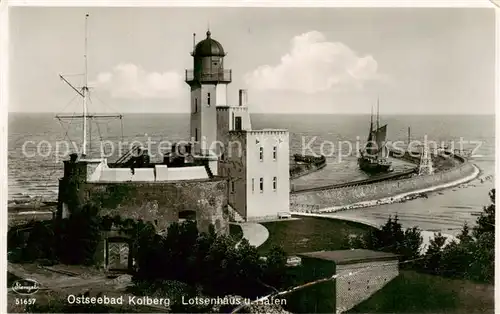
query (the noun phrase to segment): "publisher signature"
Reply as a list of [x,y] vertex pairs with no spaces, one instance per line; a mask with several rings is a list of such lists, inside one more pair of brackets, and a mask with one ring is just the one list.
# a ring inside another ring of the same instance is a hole
[[30,295],[35,293],[40,289],[40,285],[36,280],[30,279],[22,279],[14,282],[12,286],[12,291],[22,295]]

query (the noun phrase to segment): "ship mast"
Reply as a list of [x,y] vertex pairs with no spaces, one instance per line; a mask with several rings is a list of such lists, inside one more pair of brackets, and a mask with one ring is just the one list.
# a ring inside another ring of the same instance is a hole
[[379,97],[377,97],[377,112],[376,125],[375,140],[377,144],[377,156],[379,156],[380,158],[383,149],[382,147],[378,147],[379,145],[379,127],[380,129],[379,122]]
[[60,79],[64,81],[68,85],[79,95],[83,98],[83,110],[82,115],[55,115],[58,120],[67,119],[82,118],[83,122],[82,139],[82,143],[81,156],[84,157],[87,155],[87,137],[88,133],[87,129],[88,119],[109,118],[117,118],[122,119],[122,115],[102,115],[88,114],[88,100],[89,96],[88,77],[88,63],[87,56],[88,34],[88,19],[89,15],[88,12],[85,16],[85,30],[84,53],[84,83],[82,87],[78,88],[71,84],[63,75],[59,74]]
[[379,98],[377,98],[377,122],[376,120],[377,124],[377,132],[379,128]]
[[88,22],[88,18],[89,14],[86,14],[85,19],[85,32],[84,55],[84,64],[85,68],[84,77],[84,86],[82,87],[83,101],[83,135],[82,152],[82,156],[86,156],[87,140],[87,102],[88,86],[87,55],[87,36]]
[[371,109],[370,120],[370,135],[373,131],[373,105],[371,105]]

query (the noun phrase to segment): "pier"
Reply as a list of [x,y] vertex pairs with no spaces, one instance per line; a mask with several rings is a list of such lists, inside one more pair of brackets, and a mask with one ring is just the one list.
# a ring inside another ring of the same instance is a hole
[[431,162],[432,172],[421,174],[421,153],[389,149],[390,156],[412,162],[416,166],[411,169],[399,172],[379,175],[371,178],[330,185],[292,190],[290,194],[291,212],[296,213],[302,212],[311,213],[327,212],[373,206],[407,200],[425,196],[427,192],[455,186],[469,181],[479,176],[479,169],[474,165],[468,162],[466,158],[448,151],[432,152],[428,155]]

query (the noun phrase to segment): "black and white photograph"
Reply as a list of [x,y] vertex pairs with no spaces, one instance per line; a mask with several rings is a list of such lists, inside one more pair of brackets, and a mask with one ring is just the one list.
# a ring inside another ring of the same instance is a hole
[[8,13],[6,46],[8,70],[3,73],[9,95],[2,98],[6,147],[5,200],[7,216],[7,313],[495,313],[495,117],[497,54],[497,1],[476,1],[481,7],[382,7],[296,6],[204,6],[81,6],[1,5]]

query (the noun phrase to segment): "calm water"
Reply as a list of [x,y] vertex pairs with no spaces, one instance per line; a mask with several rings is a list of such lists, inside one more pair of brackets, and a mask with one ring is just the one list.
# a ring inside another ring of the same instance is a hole
[[[66,151],[66,144],[59,144],[59,155],[55,150],[58,141],[74,141],[79,148],[82,124],[77,121],[61,123],[50,114],[9,114],[9,154],[8,158],[9,178],[9,199],[25,199],[35,196],[41,196],[45,199],[56,199],[58,178],[62,176],[62,156]],[[309,144],[317,154],[322,152],[328,156],[328,164],[325,169],[314,174],[299,179],[294,182],[296,187],[315,186],[364,178],[367,176],[358,170],[356,164],[356,156],[338,157],[349,152],[349,144],[337,145],[343,141],[349,141],[356,152],[355,144],[359,140],[364,141],[368,132],[369,117],[361,115],[252,115],[252,125],[253,129],[268,128],[288,129],[290,133],[291,153],[300,153]],[[482,143],[476,154],[481,156],[474,158],[474,162],[480,167],[486,176],[494,173],[494,116],[384,116],[381,123],[388,123],[388,139],[394,140],[407,140],[407,126],[411,127],[413,139],[422,138],[427,134],[429,140],[441,142],[459,141],[461,137],[470,142],[478,141]],[[154,161],[162,160],[157,142],[183,140],[189,137],[189,114],[129,114],[123,118],[123,141],[130,143],[135,140],[140,141],[146,145],[149,138]],[[93,123],[91,128],[92,138],[91,151],[97,152],[100,144],[99,139],[115,142],[122,140],[121,124],[119,120],[108,119]],[[436,204],[426,200],[425,206],[437,206],[442,203],[453,203],[459,196],[467,199],[467,206],[477,208],[488,203],[487,187],[485,191],[467,192],[460,190],[453,194],[439,195],[444,200],[436,200]],[[406,164],[394,160],[396,169],[406,168]],[[120,152],[115,144],[115,151],[110,160],[116,159]],[[476,146],[473,142],[463,147],[472,149]],[[106,153],[111,154],[111,146],[107,145]],[[52,148],[49,152],[48,142]],[[37,155],[37,144],[40,148]],[[390,211],[390,207],[382,210]]]

